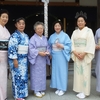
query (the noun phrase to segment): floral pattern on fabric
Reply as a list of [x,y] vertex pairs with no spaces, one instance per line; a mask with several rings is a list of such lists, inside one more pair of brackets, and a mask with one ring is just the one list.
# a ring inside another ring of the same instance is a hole
[[[12,75],[12,86],[13,94],[14,98],[23,98],[28,96],[28,65],[27,54],[18,54],[18,45],[28,46],[29,42],[29,37],[24,33],[20,33],[19,31],[15,31],[10,38],[8,46],[8,51],[9,63]],[[13,63],[13,59],[17,59],[18,61],[18,68],[15,68]]]

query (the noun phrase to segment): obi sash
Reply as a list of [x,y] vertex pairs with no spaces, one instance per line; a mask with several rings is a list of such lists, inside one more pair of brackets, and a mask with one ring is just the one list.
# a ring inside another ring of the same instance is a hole
[[52,46],[52,50],[56,51],[60,51],[64,49],[57,48],[56,44],[53,44]]
[[0,40],[0,50],[8,50],[8,40]]
[[74,43],[75,47],[85,47],[87,42],[87,40],[82,38],[77,38],[79,39],[74,39]]
[[40,52],[45,52],[46,50],[46,46],[42,46],[44,47],[37,47],[37,50]]
[[98,42],[97,44],[100,45],[100,39],[99,37]]
[[27,54],[28,52],[28,46],[22,45],[18,45],[18,54]]

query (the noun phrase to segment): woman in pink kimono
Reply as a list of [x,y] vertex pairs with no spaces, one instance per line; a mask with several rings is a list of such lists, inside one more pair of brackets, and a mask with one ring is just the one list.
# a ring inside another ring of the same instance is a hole
[[77,24],[78,28],[75,30],[74,30],[71,38],[72,42],[72,58],[74,62],[74,76],[73,91],[77,92],[78,94],[76,96],[81,99],[85,98],[85,97],[90,95],[90,91],[91,75],[91,62],[94,57],[95,48],[95,44],[94,37],[92,30],[86,26],[86,17],[82,15],[79,15],[77,18]]
[[8,40],[10,36],[10,34],[6,27],[5,26],[7,23],[9,18],[8,15],[8,11],[4,9],[1,9],[0,12],[0,100],[6,100],[7,96],[7,68],[8,64],[7,57],[7,50]]

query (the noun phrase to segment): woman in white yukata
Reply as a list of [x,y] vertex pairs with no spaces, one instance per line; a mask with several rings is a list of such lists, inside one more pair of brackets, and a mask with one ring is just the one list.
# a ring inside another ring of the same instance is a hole
[[7,53],[8,55],[7,49],[8,51],[8,40],[10,36],[10,34],[6,27],[5,26],[7,23],[9,18],[9,14],[7,10],[3,9],[1,9],[0,12],[0,100],[6,100],[7,96],[7,72],[8,64],[8,60],[7,60],[8,58]]
[[43,37],[44,25],[42,22],[36,22],[34,25],[35,34],[31,37],[29,44],[29,52],[28,57],[30,64],[30,80],[31,90],[35,91],[34,92],[34,94],[35,96],[40,98],[44,96],[45,95],[46,85],[46,64],[50,64],[50,61],[48,57],[49,53],[49,48],[48,44],[47,39],[44,35]]
[[73,90],[79,93],[76,96],[81,99],[85,98],[85,97],[90,95],[91,79],[91,64],[92,60],[94,57],[95,49],[95,45],[94,36],[92,30],[86,26],[86,20],[87,18],[86,13],[81,12],[77,14],[76,13],[77,24],[78,28],[74,30],[72,36],[71,35],[72,47],[72,59],[74,62],[74,77]]
[[15,25],[17,29],[11,36],[9,41],[8,48],[8,53],[9,63],[11,71],[12,77],[12,85],[13,95],[15,99],[16,100],[25,100],[25,97],[29,96],[28,95],[28,57],[27,59],[28,53],[28,49],[29,39],[28,35],[24,33],[25,25],[25,19],[21,17],[22,18],[18,18],[16,21]]

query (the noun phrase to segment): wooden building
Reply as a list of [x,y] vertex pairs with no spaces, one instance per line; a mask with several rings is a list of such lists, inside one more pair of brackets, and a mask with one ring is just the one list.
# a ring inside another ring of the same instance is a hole
[[[64,31],[66,31],[71,37],[72,32],[75,28],[76,27],[75,20],[75,16],[76,12],[78,12],[82,11],[87,13],[87,25],[94,30],[94,35],[96,30],[100,25],[100,0],[49,0],[48,11],[48,27],[49,31],[48,33],[49,35],[52,34],[52,23],[56,20],[61,20],[64,24]],[[42,4],[41,0],[0,0],[0,9],[7,9],[9,12],[9,21],[7,25],[7,27],[12,34],[15,29],[14,24],[14,20],[19,17],[24,17],[26,20],[26,34],[27,32],[29,36],[32,36],[34,32],[33,30],[33,26],[36,21],[44,21],[44,11],[43,2]]]

